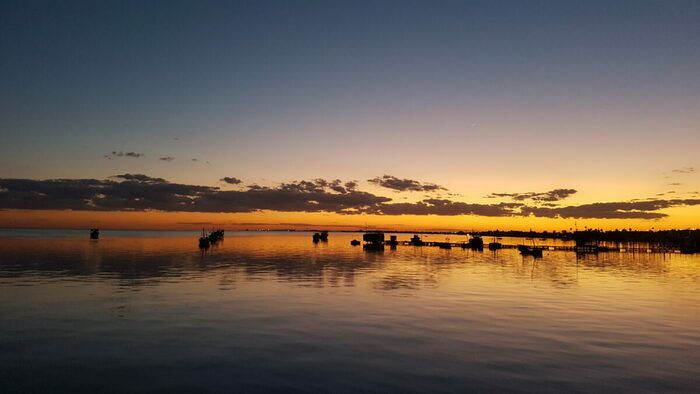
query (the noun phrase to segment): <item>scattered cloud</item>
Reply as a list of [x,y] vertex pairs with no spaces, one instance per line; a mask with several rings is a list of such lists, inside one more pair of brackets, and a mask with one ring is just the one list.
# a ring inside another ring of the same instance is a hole
[[520,201],[531,200],[537,202],[556,202],[565,199],[578,192],[574,189],[562,189],[556,189],[546,192],[537,192],[515,193],[492,193],[485,197],[490,198],[510,198],[515,201]]
[[422,183],[418,181],[410,179],[402,179],[389,175],[385,175],[381,177],[377,177],[367,180],[371,183],[386,188],[401,192],[406,191],[412,191],[433,192],[447,189],[436,184],[430,183]]
[[687,167],[683,167],[671,170],[671,172],[681,174],[685,174],[694,173],[697,171],[695,167],[685,166]]
[[126,152],[120,151],[112,151],[111,154],[114,157],[125,157],[136,158],[140,158],[145,156],[145,154],[131,151]]
[[236,185],[241,183],[242,182],[240,179],[233,177],[224,177],[219,180],[228,184]]
[[170,162],[176,159],[172,158],[174,157],[167,156],[165,157],[160,157],[159,160],[162,161]]

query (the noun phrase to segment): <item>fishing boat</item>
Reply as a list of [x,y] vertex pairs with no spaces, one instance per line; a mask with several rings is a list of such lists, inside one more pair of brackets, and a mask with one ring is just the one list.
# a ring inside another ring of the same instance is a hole
[[519,245],[518,248],[519,252],[524,256],[542,257],[543,253],[544,247],[533,246]]
[[469,241],[469,247],[473,250],[483,250],[484,244],[484,243],[482,238],[478,236],[473,236]]
[[422,246],[423,244],[423,242],[420,236],[416,234],[415,233],[411,239],[410,238],[410,243],[415,246]]
[[489,250],[490,250],[494,251],[502,248],[502,245],[499,241],[498,243],[496,238],[495,236],[492,243],[491,241],[488,245]]

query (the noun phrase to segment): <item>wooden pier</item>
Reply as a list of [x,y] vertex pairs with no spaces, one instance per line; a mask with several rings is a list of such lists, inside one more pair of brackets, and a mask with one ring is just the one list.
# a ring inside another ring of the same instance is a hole
[[[551,246],[545,245],[536,245],[542,247],[546,251],[567,251],[581,253],[603,253],[607,252],[630,253],[680,253],[680,250],[671,248],[657,247],[631,247],[627,248],[619,246],[608,246],[584,247],[569,245],[555,245]],[[426,247],[438,247],[444,249],[473,249],[468,242],[427,241],[422,241],[418,246],[411,241],[394,241],[393,245],[390,241],[385,241],[383,245],[390,246],[394,246],[399,245],[403,246]],[[500,249],[516,249],[521,245],[513,244],[501,244]],[[488,252],[488,247],[477,250],[486,249]]]

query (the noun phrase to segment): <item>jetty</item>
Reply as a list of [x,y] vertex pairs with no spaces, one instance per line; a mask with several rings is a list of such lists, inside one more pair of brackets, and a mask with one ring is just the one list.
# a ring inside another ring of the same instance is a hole
[[[572,245],[536,245],[533,240],[531,245],[526,245],[522,243],[514,244],[507,244],[495,240],[488,244],[488,249],[493,252],[503,249],[517,249],[521,254],[526,255],[540,256],[543,251],[568,251],[580,254],[612,252],[643,253],[696,253],[700,252],[693,247],[681,248],[664,245],[655,245],[633,244],[626,246],[622,243],[612,244],[604,244],[600,241],[588,240],[581,240]],[[483,251],[484,245],[482,238],[476,236],[465,242],[437,241],[427,241],[417,234],[409,240],[397,240],[393,234],[387,241],[383,232],[372,232],[363,234],[364,248],[368,250],[383,250],[385,246],[405,246],[436,247],[442,249],[450,249],[455,248],[468,249],[476,251]]]

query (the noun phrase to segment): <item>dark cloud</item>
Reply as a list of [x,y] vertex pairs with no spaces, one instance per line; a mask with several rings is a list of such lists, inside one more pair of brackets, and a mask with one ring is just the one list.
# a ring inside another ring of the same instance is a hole
[[555,189],[547,192],[509,193],[493,193],[485,197],[488,198],[510,198],[515,201],[521,201],[530,200],[538,202],[554,202],[562,200],[578,192],[574,189]]
[[522,214],[527,215],[531,214],[538,217],[561,218],[590,218],[613,219],[657,219],[667,217],[667,214],[659,212],[654,212],[662,209],[683,206],[700,205],[700,199],[675,199],[673,200],[652,200],[628,202],[618,202],[596,203],[555,208],[537,207],[523,207],[521,210]]
[[344,213],[366,210],[371,207],[391,200],[387,198],[353,190],[340,193],[332,189],[337,182],[320,180],[285,183],[275,187],[267,187],[254,185],[243,191],[223,191],[216,187],[199,186],[171,183],[161,178],[156,178],[140,174],[120,174],[105,180],[82,179],[29,180],[25,179],[0,179],[0,208],[19,209],[123,210],[148,210],[206,212],[250,212],[262,210],[311,212],[333,212]]
[[234,184],[232,185],[240,184],[242,181],[240,179],[233,177],[224,177],[219,180],[228,184]]
[[[700,199],[655,199],[620,202],[597,203],[560,207],[548,202],[532,206],[522,202],[506,202],[495,204],[473,204],[441,198],[426,198],[417,202],[394,203],[392,199],[357,190],[352,182],[318,179],[285,183],[272,187],[253,184],[242,190],[225,190],[215,187],[171,183],[162,178],[127,173],[113,176],[106,180],[86,179],[60,179],[40,180],[18,179],[0,179],[0,209],[55,209],[120,211],[140,211],[149,210],[195,212],[251,212],[263,210],[294,212],[333,212],[341,214],[412,215],[474,215],[495,217],[514,216],[532,216],[554,218],[656,219],[668,216],[661,209],[683,206],[700,205]],[[567,193],[550,193],[558,197]]]
[[176,159],[172,158],[174,157],[167,156],[165,157],[160,157],[159,160],[163,161],[170,162]]
[[422,183],[418,181],[409,179],[402,179],[389,175],[384,175],[384,176],[371,179],[368,180],[368,182],[387,188],[398,191],[416,191],[431,192],[443,190],[448,190],[443,187],[432,183]]
[[136,152],[128,151],[130,152],[117,151],[113,151],[112,150],[111,155],[117,157],[125,157],[138,158],[146,156],[144,155],[146,154]]
[[366,211],[368,213],[386,215],[432,215],[451,216],[464,215],[495,216],[515,216],[520,214],[515,210],[523,205],[518,203],[482,204],[472,204],[461,202],[456,202],[445,199],[425,199],[416,203],[408,203],[380,204]]
[[115,175],[109,178],[119,179],[127,181],[145,182],[156,183],[167,183],[166,179],[151,177],[146,175],[140,174],[133,174],[125,173],[127,174]]

